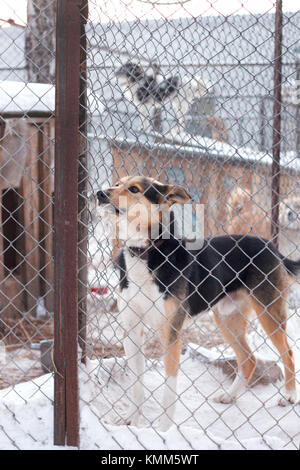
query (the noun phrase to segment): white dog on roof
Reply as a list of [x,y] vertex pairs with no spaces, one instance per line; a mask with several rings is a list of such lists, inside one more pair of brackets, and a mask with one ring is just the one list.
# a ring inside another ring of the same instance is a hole
[[117,82],[123,94],[127,100],[135,104],[140,113],[142,122],[142,129],[146,132],[151,130],[154,111],[160,108],[168,102],[172,101],[172,106],[174,110],[174,116],[178,121],[182,131],[185,127],[185,117],[188,112],[193,101],[198,98],[208,93],[208,88],[200,78],[195,75],[192,79],[188,77],[183,80],[177,75],[162,76],[155,65],[153,68],[153,73],[147,72],[139,65],[131,62],[127,62],[116,71]]

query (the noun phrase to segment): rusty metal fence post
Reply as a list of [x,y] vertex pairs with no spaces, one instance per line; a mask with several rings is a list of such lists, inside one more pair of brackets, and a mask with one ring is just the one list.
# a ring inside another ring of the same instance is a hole
[[280,182],[280,159],[281,137],[281,117],[282,99],[281,95],[282,83],[282,0],[276,0],[275,22],[274,45],[274,89],[273,120],[273,135],[272,154],[273,158],[272,169],[272,184],[271,207],[271,232],[272,240],[276,247],[278,247],[278,239],[279,227],[278,223],[279,215],[279,204]]
[[78,267],[78,173],[79,136],[80,59],[81,13],[82,0],[61,0],[57,2],[56,52],[56,99],[55,176],[55,206],[54,213],[55,235],[55,322],[54,361],[56,369],[55,380],[54,411],[54,444],[75,446],[79,446],[79,411],[78,366],[77,362],[78,350],[78,287],[77,283]]

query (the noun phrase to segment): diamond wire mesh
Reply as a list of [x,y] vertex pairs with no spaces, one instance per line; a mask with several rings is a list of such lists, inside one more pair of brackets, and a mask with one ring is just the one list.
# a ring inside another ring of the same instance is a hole
[[[170,355],[151,320],[156,307],[162,319],[165,315],[160,302],[169,285],[154,300],[147,288],[147,278],[139,279],[137,272],[146,261],[134,256],[130,267],[121,265],[133,292],[131,300],[124,289],[118,294],[119,276],[117,253],[122,243],[106,235],[112,214],[97,207],[95,193],[128,176],[141,175],[166,183],[184,186],[195,200],[205,206],[204,232],[206,237],[238,233],[271,239],[271,173],[273,140],[274,4],[269,1],[258,14],[250,0],[227,8],[223,2],[189,2],[168,6],[153,2],[128,1],[101,3],[91,0],[89,4],[90,17],[87,25],[88,97],[88,206],[89,210],[87,263],[88,289],[86,313],[87,333],[81,335],[87,346],[88,364],[80,366],[81,405],[82,423],[90,420],[104,430],[97,438],[82,425],[81,446],[116,449],[140,448],[144,449],[259,448],[297,448],[299,437],[299,406],[278,407],[276,400],[283,397],[283,379],[279,353],[257,319],[249,318],[235,306],[247,324],[248,340],[253,353],[260,359],[250,385],[236,401],[226,405],[213,400],[215,393],[225,392],[222,401],[237,371],[232,345],[233,340],[239,343],[244,363],[254,361],[240,333],[230,330],[225,315],[216,318],[220,328],[214,322],[211,308],[197,317],[179,334],[183,343],[177,391],[167,406],[176,401],[176,411],[170,422],[174,427],[163,435],[158,424],[166,411],[162,387],[172,387],[165,379],[162,357]],[[282,54],[282,83],[279,251],[294,260],[299,258],[299,185],[298,180],[299,66],[297,37],[300,26],[299,12],[289,13],[284,3]],[[296,358],[296,382],[299,383],[299,288],[295,280],[289,292],[270,281],[278,298],[288,297],[288,318],[287,337]],[[138,403],[142,406],[138,429],[134,425]],[[253,265],[253,259],[245,252],[247,266]],[[275,331],[284,331],[284,325],[277,321]],[[186,281],[185,273],[179,271],[180,284]],[[172,254],[168,255],[169,268],[174,267]],[[145,396],[136,386],[144,382]],[[261,314],[272,310],[272,301]],[[183,309],[187,314],[185,293]],[[236,277],[241,281],[241,272],[236,272]],[[194,291],[202,284],[195,282]],[[216,276],[210,271],[211,280]]]
[[[53,399],[51,384],[51,365],[50,355],[53,332],[53,221],[52,213],[54,180],[53,174],[54,164],[54,78],[55,0],[28,1],[28,17],[26,22],[26,2],[11,3],[1,0],[0,41],[0,111],[1,129],[0,152],[1,225],[0,242],[0,338],[1,356],[0,360],[1,428],[0,436],[1,448],[33,448],[38,445],[43,420],[51,418],[51,406],[47,417],[34,401],[37,396],[50,405]],[[35,403],[32,410],[31,402]]]
[[[226,15],[213,4],[165,7],[140,2],[100,3],[89,1],[91,15],[87,30],[88,80],[88,190],[92,193],[129,174],[141,174],[185,186],[197,201],[205,204],[205,235],[240,232],[270,237],[271,211],[270,153],[272,149],[272,96],[274,21],[271,2],[262,15],[251,14],[251,5],[240,15]],[[116,301],[118,278],[112,243],[104,232],[104,221],[91,196],[89,201],[88,258],[87,337],[83,336],[90,357],[86,366],[80,365],[81,407],[81,447],[110,448],[190,448],[238,446],[245,448],[256,446],[295,448],[299,439],[299,408],[294,405],[281,409],[274,405],[280,383],[254,386],[233,405],[215,404],[212,398],[215,392],[228,388],[231,380],[228,375],[236,369],[231,350],[225,343],[209,312],[201,315],[181,334],[184,346],[178,383],[177,408],[174,418],[175,434],[160,434],[157,421],[163,413],[162,396],[164,372],[161,360],[164,349],[154,329],[145,326],[146,395],[140,429],[131,426],[115,431],[111,424],[123,424],[129,404],[136,405],[132,390],[130,367],[124,358],[123,337],[129,326],[122,324]],[[50,414],[43,414],[37,401],[34,416],[29,419],[17,413],[13,400],[28,404],[34,395],[42,394],[48,402],[52,400],[49,375],[41,376],[29,390],[15,384],[32,379],[51,368],[51,361],[41,370],[39,353],[32,349],[37,342],[52,338],[51,296],[53,284],[52,262],[53,120],[53,88],[29,86],[29,82],[53,84],[54,45],[49,34],[40,34],[46,28],[53,32],[53,1],[30,1],[32,18],[41,20],[24,28],[14,25],[0,30],[3,35],[1,61],[1,92],[6,100],[1,112],[5,126],[1,144],[2,157],[13,163],[12,172],[6,177],[7,160],[1,161],[2,206],[1,291],[1,379],[3,383],[1,433],[7,447],[20,448],[38,446],[42,428],[30,429],[32,420],[52,419]],[[286,255],[298,259],[298,179],[297,156],[298,148],[297,63],[296,38],[299,31],[299,13],[285,13],[283,33],[283,89],[280,215],[280,249]],[[177,91],[164,103],[138,102],[132,87],[116,82],[116,70],[129,61],[141,65],[147,74],[156,74],[158,79],[173,76],[181,78]],[[277,373],[278,354],[258,323],[251,320],[249,333],[252,351],[264,359],[275,360],[266,364],[270,374]],[[298,290],[294,288],[289,298],[289,341],[295,353],[299,350]],[[268,381],[268,374],[258,371],[255,381]],[[4,142],[9,130],[15,143]],[[12,430],[12,422],[20,433],[17,437]],[[104,430],[95,438],[94,428]],[[49,353],[51,346],[47,342],[44,346]],[[144,428],[151,427],[150,435]]]

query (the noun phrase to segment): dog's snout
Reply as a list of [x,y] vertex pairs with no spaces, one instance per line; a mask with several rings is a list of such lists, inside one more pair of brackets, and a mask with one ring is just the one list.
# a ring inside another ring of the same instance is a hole
[[107,191],[105,191],[99,190],[97,193],[97,198],[100,204],[103,203],[108,203],[109,201],[109,195]]

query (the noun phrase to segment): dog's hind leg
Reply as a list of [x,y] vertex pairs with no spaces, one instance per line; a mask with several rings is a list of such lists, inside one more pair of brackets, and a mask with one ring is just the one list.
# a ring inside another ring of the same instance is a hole
[[164,360],[166,377],[162,404],[163,412],[160,421],[160,431],[167,431],[174,422],[173,420],[175,411],[177,396],[177,379],[179,368],[181,351],[182,349],[182,341],[180,336],[183,324],[185,318],[185,314],[178,299],[170,298],[164,302],[165,316],[162,326],[159,331],[160,338],[164,349]]
[[258,318],[267,334],[277,349],[284,365],[285,379],[285,389],[279,400],[279,405],[284,406],[290,403],[297,403],[297,397],[294,358],[293,353],[289,345],[286,332],[286,321],[287,317],[286,308],[286,300],[277,293],[278,297],[270,306],[266,307],[259,301],[256,298],[252,297],[252,303],[256,311]]
[[246,292],[241,291],[233,293],[229,296],[224,297],[214,309],[215,320],[220,329],[224,339],[233,349],[236,356],[238,367],[237,375],[229,389],[218,394],[214,397],[214,401],[221,403],[231,403],[244,391],[251,378],[256,366],[256,360],[248,344],[246,337],[246,332],[248,323],[248,319],[253,310],[250,301]]

